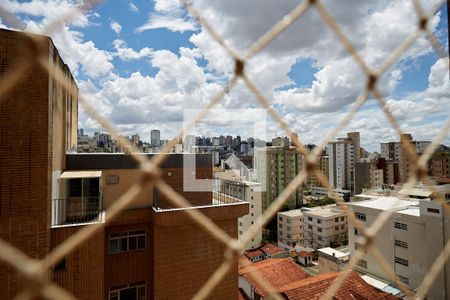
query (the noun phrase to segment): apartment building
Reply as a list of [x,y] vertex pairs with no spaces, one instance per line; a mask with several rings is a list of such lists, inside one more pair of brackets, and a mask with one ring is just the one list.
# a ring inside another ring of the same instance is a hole
[[[234,170],[222,170],[214,173],[214,177],[219,180],[217,191],[214,198],[227,202],[229,201],[236,202],[233,198],[241,200],[249,203],[249,212],[238,219],[238,236],[240,240],[243,234],[253,225],[257,218],[261,217],[262,211],[262,197],[261,184],[259,183],[242,180],[241,176],[237,176]],[[261,245],[262,237],[262,231],[261,229],[256,232],[251,241],[245,246],[245,249],[250,249],[255,248]]]
[[417,154],[422,154],[425,150],[431,143],[430,141],[414,141],[411,134],[406,133],[401,135],[399,142],[380,143],[381,157],[390,160],[399,161],[399,180],[402,184],[407,181],[412,170],[412,166],[409,158],[402,144],[402,141],[407,141],[411,143],[415,149]]
[[347,239],[347,218],[344,212],[335,205],[323,206],[303,209],[304,231],[304,245],[317,249],[327,247],[335,247],[336,245],[345,243]]
[[351,139],[347,137],[348,138],[340,138],[336,141],[328,143],[326,150],[329,158],[329,176],[328,176],[330,184],[334,187],[353,191],[354,187],[354,174],[355,152],[354,146],[360,142],[356,143]]
[[[212,179],[211,155],[196,155],[196,166],[191,169],[183,168],[183,154],[170,154],[161,167],[161,176],[169,186],[188,200],[191,206],[184,208],[175,208],[169,200],[151,185],[145,187],[121,213],[106,224],[107,210],[131,187],[142,179],[142,173],[134,158],[125,154],[68,154],[76,149],[77,129],[77,102],[76,85],[67,67],[62,61],[49,37],[34,36],[42,42],[42,49],[47,49],[51,68],[62,67],[73,92],[71,93],[55,82],[49,74],[34,62],[28,70],[28,77],[7,94],[0,104],[0,166],[0,237],[33,258],[41,259],[73,234],[88,224],[103,224],[102,228],[54,266],[52,276],[54,281],[80,299],[190,299],[201,287],[223,261],[224,245],[202,230],[185,214],[185,210],[198,209],[232,237],[237,237],[237,219],[248,213],[248,203],[238,200],[232,203],[222,203],[214,199],[212,192],[185,191],[183,172],[195,173],[197,179]],[[17,32],[0,29],[0,49],[3,63],[0,67],[0,74],[6,74],[30,47],[27,38]],[[23,278],[0,262],[0,288],[3,298],[13,299],[25,283]],[[211,294],[213,299],[237,299],[238,276],[231,271]]]
[[[401,200],[395,197],[381,197],[374,199],[350,203],[349,207],[353,210],[355,215],[368,228],[380,214],[389,209],[394,211],[374,237],[373,245],[381,253],[400,279],[404,283],[412,290],[417,289],[437,257],[443,249],[450,236],[449,218],[443,207],[438,202],[427,200]],[[447,261],[435,279],[426,299],[450,299],[450,282],[445,278],[450,269]],[[386,274],[378,262],[369,253],[365,253],[356,268],[359,272],[371,274],[390,282],[390,276]],[[360,245],[358,240],[360,233],[353,225],[349,223],[349,245],[350,255],[353,255]]]
[[[328,180],[329,172],[329,161],[328,156],[325,155],[320,157],[316,164],[316,167],[324,177]],[[306,180],[306,185],[309,187],[322,186],[321,182],[318,180],[316,176],[312,175],[308,175],[307,179]]]
[[283,212],[277,212],[278,236],[278,246],[281,247],[291,249],[296,246],[297,243],[303,244],[303,225],[304,227],[303,218],[303,214],[301,209],[296,209]]
[[439,155],[435,155],[430,159],[429,164],[429,175],[439,180],[448,179],[450,178],[450,153],[446,152],[448,153],[440,153]]
[[[257,150],[256,163],[258,182],[260,182],[265,192],[265,198],[263,202],[263,210],[269,206],[284,190],[286,187],[300,171],[302,164],[302,156],[297,151],[295,147],[289,146],[272,146]],[[303,199],[302,186],[300,186],[292,196],[288,202],[289,207],[294,208],[301,206]]]

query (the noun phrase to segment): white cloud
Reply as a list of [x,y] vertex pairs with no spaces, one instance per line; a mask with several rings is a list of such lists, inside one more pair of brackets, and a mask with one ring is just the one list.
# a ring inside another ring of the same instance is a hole
[[135,12],[139,12],[139,8],[132,2],[130,2],[128,7],[130,11]]
[[182,33],[186,31],[192,31],[196,30],[196,26],[193,22],[184,20],[183,18],[171,15],[158,15],[152,14],[149,18],[148,22],[141,26],[135,30],[140,33],[147,30],[157,29],[161,28],[165,28],[169,30],[174,32],[178,32]]
[[145,47],[138,51],[133,50],[132,48],[128,48],[124,40],[116,39],[113,43],[115,50],[116,48],[116,52],[114,55],[125,61],[136,60],[145,57],[149,57],[152,53],[152,49],[147,47]]
[[122,30],[122,26],[116,21],[111,21],[110,23],[110,27],[116,34],[120,34],[121,30]]
[[155,0],[155,5],[154,6],[155,12],[150,14],[147,22],[143,25],[137,28],[135,32],[142,32],[148,30],[163,28],[167,29],[174,32],[178,32],[182,33],[186,31],[195,31],[197,28],[194,22],[190,17],[186,15],[178,1],[170,0]]

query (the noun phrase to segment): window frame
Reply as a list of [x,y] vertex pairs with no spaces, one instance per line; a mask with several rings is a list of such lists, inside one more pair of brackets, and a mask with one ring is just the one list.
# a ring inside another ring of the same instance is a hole
[[[141,229],[137,230],[133,230],[122,232],[109,233],[108,238],[108,255],[114,255],[123,253],[134,252],[144,250],[147,248],[147,238],[145,229]],[[111,243],[114,241],[118,241],[117,251],[112,251]],[[130,246],[132,239],[135,239],[135,248],[131,249]],[[139,238],[143,238],[143,247],[139,247],[142,243],[142,239]],[[121,244],[125,242],[125,247]]]

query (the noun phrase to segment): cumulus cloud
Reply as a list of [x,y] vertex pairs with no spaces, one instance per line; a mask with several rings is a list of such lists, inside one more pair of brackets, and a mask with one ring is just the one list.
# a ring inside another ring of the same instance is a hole
[[117,34],[119,34],[121,32],[122,28],[122,26],[116,21],[111,21],[110,24],[110,28]]
[[151,48],[145,47],[138,51],[135,51],[134,49],[127,47],[126,42],[123,40],[117,39],[113,41],[114,48],[116,49],[116,53],[112,55],[119,57],[121,60],[126,61],[135,60],[140,59],[144,57],[148,57],[152,54],[152,50]]
[[167,29],[174,32],[178,32],[182,33],[186,31],[195,31],[197,28],[195,24],[191,18],[183,11],[178,1],[168,0],[155,0],[154,10],[156,11],[150,14],[147,22],[135,30],[140,33],[144,31],[149,30],[163,28]]

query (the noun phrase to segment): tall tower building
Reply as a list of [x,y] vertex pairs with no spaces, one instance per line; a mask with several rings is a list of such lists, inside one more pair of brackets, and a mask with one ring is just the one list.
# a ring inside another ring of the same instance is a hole
[[336,188],[344,189],[353,191],[354,158],[354,147],[353,149],[354,142],[347,138],[341,138],[337,141],[328,143],[327,148],[327,152],[329,164],[329,180],[331,185]]
[[160,135],[160,130],[156,129],[155,129],[151,131],[151,145],[154,147],[159,147],[161,146]]
[[347,138],[352,142],[354,155],[354,160],[355,162],[359,162],[361,158],[360,136],[360,133],[358,132],[351,132],[347,133]]
[[[267,208],[284,190],[288,185],[300,171],[303,160],[301,155],[297,152],[295,147],[289,147],[272,146],[257,150],[256,157],[258,180],[265,189],[265,197],[263,205],[263,209]],[[292,195],[288,204],[292,208],[296,208],[303,204],[302,187],[298,187],[297,192]]]

